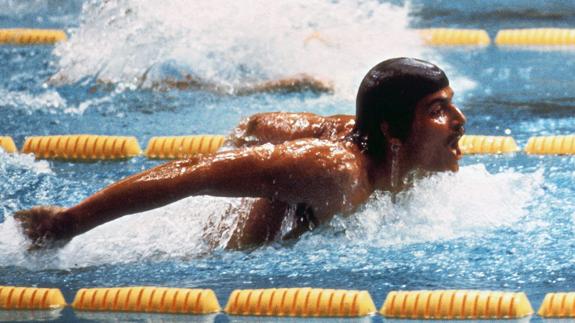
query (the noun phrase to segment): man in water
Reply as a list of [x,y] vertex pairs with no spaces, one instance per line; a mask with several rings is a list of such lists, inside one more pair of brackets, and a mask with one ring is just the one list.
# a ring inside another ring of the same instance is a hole
[[375,190],[399,191],[405,188],[409,180],[432,172],[457,171],[461,153],[457,143],[464,132],[465,116],[452,102],[453,92],[443,71],[431,63],[411,58],[397,58],[384,61],[372,68],[364,78],[358,90],[355,121],[351,116],[320,117],[312,114],[270,114],[258,115],[242,123],[230,140],[239,148],[167,163],[129,177],[107,187],[70,208],[50,207],[45,206],[17,212],[15,216],[21,223],[25,233],[36,247],[52,246],[55,242],[64,242],[97,226],[125,215],[160,207],[189,196],[202,195],[257,198],[246,212],[240,232],[235,232],[227,247],[233,248],[260,245],[278,238],[282,222],[288,215],[295,218],[293,229],[282,238],[294,238],[330,220],[335,214],[348,214],[364,203]]

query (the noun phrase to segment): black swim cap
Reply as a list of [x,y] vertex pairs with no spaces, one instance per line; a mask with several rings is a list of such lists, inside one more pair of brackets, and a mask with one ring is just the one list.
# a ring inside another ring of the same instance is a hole
[[444,72],[438,66],[422,60],[411,58],[395,58],[381,62],[370,70],[364,78],[359,88],[356,101],[356,131],[358,135],[367,138],[368,146],[378,145],[380,150],[383,139],[379,126],[383,120],[388,123],[391,135],[402,140],[407,138],[413,119],[415,106],[420,99],[445,87],[449,86],[449,82]]

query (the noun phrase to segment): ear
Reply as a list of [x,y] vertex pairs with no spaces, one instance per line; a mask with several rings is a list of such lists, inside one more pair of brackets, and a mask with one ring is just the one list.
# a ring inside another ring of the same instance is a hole
[[389,125],[386,121],[382,121],[380,125],[380,130],[383,135],[388,143],[392,146],[400,147],[402,144],[401,140],[397,138],[392,136],[390,131],[389,129]]

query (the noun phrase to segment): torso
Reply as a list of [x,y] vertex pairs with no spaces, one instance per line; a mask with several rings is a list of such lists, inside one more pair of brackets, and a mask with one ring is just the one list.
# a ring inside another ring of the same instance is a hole
[[[263,198],[258,198],[242,216],[239,224],[228,244],[228,248],[239,249],[263,244],[278,239],[289,239],[296,238],[331,218],[336,213],[342,213],[351,212],[355,206],[368,198],[371,193],[365,172],[365,159],[354,144],[346,140],[356,122],[353,116],[341,115],[325,117],[309,113],[266,113],[255,115],[243,121],[234,131],[227,143],[236,147],[244,147],[262,145],[267,143],[276,144],[297,140],[319,139],[325,143],[321,146],[331,147],[329,152],[336,151],[337,156],[325,156],[325,151],[321,154],[327,162],[337,160],[333,166],[341,169],[335,171],[346,176],[332,176],[342,182],[325,189],[325,194],[338,195],[331,200],[341,202],[341,206],[334,202],[331,206],[327,196],[323,206],[319,208],[303,203],[294,205],[281,201]],[[291,216],[292,226],[290,231],[278,238],[282,225],[287,216]]]

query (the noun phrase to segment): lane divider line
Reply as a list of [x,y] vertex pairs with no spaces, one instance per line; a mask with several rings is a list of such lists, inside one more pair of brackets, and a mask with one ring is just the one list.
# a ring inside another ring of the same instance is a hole
[[148,142],[144,155],[151,159],[182,159],[199,153],[204,154],[214,153],[224,144],[225,136],[211,135],[199,135],[195,136],[179,136],[157,137],[152,137]]
[[529,28],[525,29],[506,29],[498,31],[495,40],[495,44],[499,46],[560,46],[575,45],[575,29],[553,28]]
[[377,310],[368,291],[310,288],[301,288],[256,289],[234,290],[230,296],[224,311],[230,315],[269,316],[308,317],[359,317],[374,314]]
[[41,29],[19,28],[15,28],[11,29],[0,29],[0,44],[19,45],[39,45],[54,44],[58,42],[67,40],[67,36],[65,32],[61,30],[49,29]]
[[15,153],[17,150],[16,146],[12,138],[7,136],[0,136],[0,148],[4,150],[7,153]]
[[493,291],[459,290],[437,290],[431,291],[423,290],[421,291],[392,291],[388,295],[379,313],[385,317],[404,319],[461,319],[506,319],[526,317],[534,313],[529,301],[524,293],[520,293]]
[[119,136],[79,135],[59,135],[55,136],[37,136],[27,137],[22,149],[22,153],[31,153],[35,154],[37,158],[75,160],[101,160],[124,159],[140,155],[141,149],[135,137]]
[[420,29],[418,31],[422,38],[424,44],[434,46],[488,46],[491,42],[489,35],[485,30],[477,29],[463,29],[441,28],[431,28],[427,29]]
[[[32,136],[25,139],[21,152],[34,154],[38,159],[55,159],[88,161],[125,159],[142,155],[142,151],[136,138],[132,136],[107,136],[83,134],[79,135]],[[191,136],[166,136],[152,137],[149,141],[143,155],[150,159],[185,159],[197,154],[213,154],[225,144],[226,137],[222,135],[193,135]],[[463,135],[459,142],[460,149],[463,155],[479,154],[503,154],[516,153],[521,151],[516,142],[511,136]],[[529,155],[575,155],[575,135],[559,135],[557,136],[534,136],[529,139],[523,152]],[[0,136],[0,149],[7,153],[15,153],[19,151],[11,137],[7,136]]]
[[568,135],[564,136],[547,136],[531,137],[528,141],[524,151],[528,154],[543,154],[564,155],[568,155],[575,154],[575,135]]
[[459,141],[460,148],[463,154],[492,154],[513,153],[519,151],[519,149],[514,139],[508,136],[494,136],[472,135],[464,135]]
[[10,286],[0,286],[0,310],[50,310],[63,308],[67,305],[62,293],[59,289],[53,288],[34,288]]
[[207,314],[220,312],[221,308],[214,292],[210,289],[168,288],[161,287],[137,286],[135,287],[103,288],[85,288],[78,291],[71,306],[76,310],[81,311],[109,311],[159,313],[184,314]]

